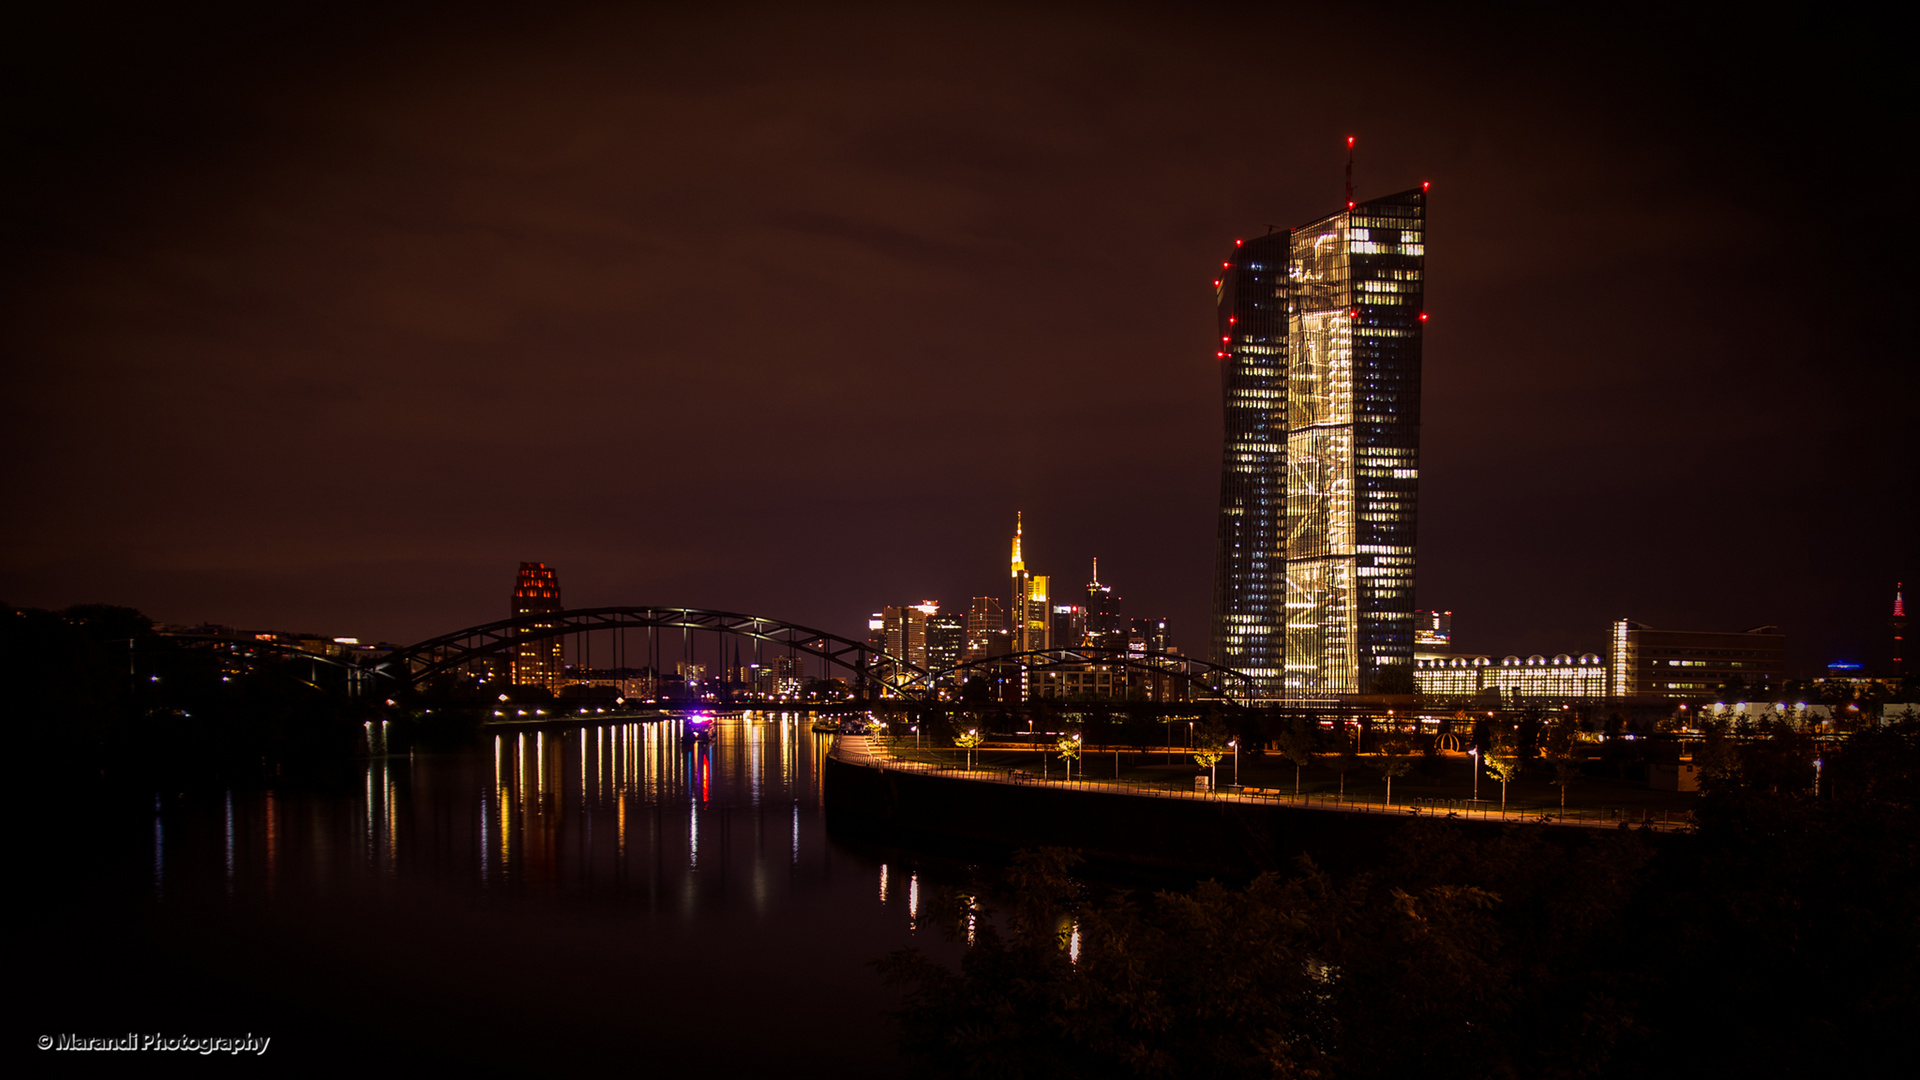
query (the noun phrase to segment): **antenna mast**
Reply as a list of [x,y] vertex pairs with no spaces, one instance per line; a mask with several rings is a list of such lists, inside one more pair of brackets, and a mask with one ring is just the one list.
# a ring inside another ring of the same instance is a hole
[[1346,190],[1346,208],[1350,211],[1355,208],[1353,181],[1353,161],[1355,141],[1355,137],[1350,135],[1347,139]]

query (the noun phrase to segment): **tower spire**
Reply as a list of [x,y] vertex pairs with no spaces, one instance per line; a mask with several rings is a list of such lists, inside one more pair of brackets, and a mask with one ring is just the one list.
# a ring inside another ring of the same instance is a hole
[[1350,135],[1347,139],[1346,189],[1346,209],[1350,211],[1355,208],[1353,178],[1355,137]]
[[1011,573],[1016,577],[1022,573],[1025,568],[1022,549],[1022,538],[1023,526],[1021,512],[1016,511],[1016,530],[1012,539],[1011,550]]

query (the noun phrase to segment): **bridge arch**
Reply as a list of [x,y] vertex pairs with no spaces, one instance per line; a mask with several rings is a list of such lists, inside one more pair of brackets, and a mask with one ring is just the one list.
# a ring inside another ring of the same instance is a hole
[[819,658],[830,668],[851,673],[856,690],[878,685],[905,695],[916,693],[913,687],[926,685],[925,670],[872,648],[869,644],[791,622],[747,614],[680,607],[614,606],[537,613],[469,627],[395,650],[373,666],[376,674],[408,687],[479,660],[507,655],[521,644],[574,634],[635,629],[701,631],[743,638],[787,648],[795,655]]

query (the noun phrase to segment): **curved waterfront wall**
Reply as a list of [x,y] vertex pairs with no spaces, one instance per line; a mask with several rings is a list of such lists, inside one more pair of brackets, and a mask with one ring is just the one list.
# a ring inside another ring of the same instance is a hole
[[829,755],[823,768],[824,800],[829,829],[888,844],[1004,851],[1046,846],[1075,848],[1091,863],[1200,875],[1245,876],[1268,870],[1291,870],[1303,852],[1324,868],[1339,872],[1376,864],[1388,837],[1405,826],[1407,819],[1388,814],[1342,813],[1247,801],[1155,798],[1091,790],[978,782],[951,775],[887,769],[845,762]]

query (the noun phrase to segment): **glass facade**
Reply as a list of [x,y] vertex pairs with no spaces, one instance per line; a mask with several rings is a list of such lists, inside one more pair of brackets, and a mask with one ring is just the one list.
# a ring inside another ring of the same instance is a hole
[[1212,643],[1214,660],[1252,674],[1264,695],[1303,698],[1372,692],[1382,673],[1395,667],[1412,673],[1426,191],[1417,189],[1365,203],[1300,228],[1238,245],[1218,287],[1226,429]]
[[1238,244],[1217,285],[1225,430],[1210,654],[1213,661],[1251,675],[1260,696],[1276,696],[1281,685],[1286,565],[1282,537],[1286,513],[1286,418],[1287,366],[1286,279],[1289,233],[1275,233]]

